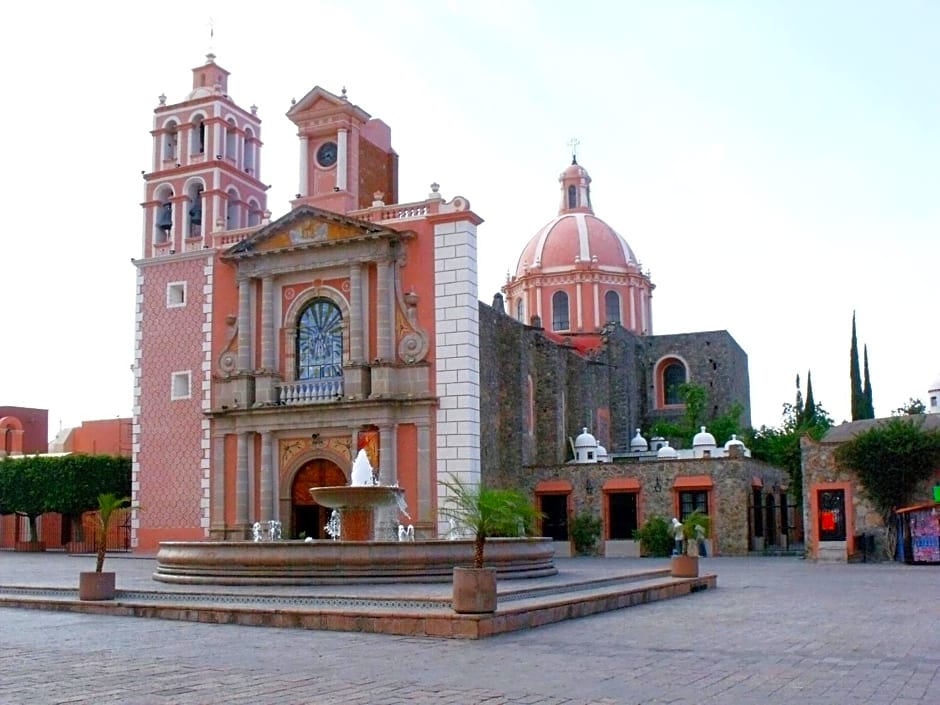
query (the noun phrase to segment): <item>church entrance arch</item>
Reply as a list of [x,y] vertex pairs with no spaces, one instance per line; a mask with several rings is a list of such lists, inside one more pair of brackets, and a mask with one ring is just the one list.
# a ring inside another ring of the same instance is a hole
[[294,478],[291,490],[291,538],[303,538],[310,537],[316,539],[330,538],[325,529],[332,510],[316,503],[309,491],[311,487],[321,487],[347,485],[346,475],[333,461],[323,458],[309,460],[299,469]]

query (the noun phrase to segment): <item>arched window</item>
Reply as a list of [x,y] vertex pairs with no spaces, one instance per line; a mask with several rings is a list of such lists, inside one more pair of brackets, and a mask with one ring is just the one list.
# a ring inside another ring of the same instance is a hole
[[225,156],[228,160],[235,161],[237,158],[237,129],[233,120],[229,119],[226,126]]
[[570,330],[570,324],[568,297],[566,293],[562,291],[558,291],[553,294],[552,301],[552,330],[558,331],[563,330]]
[[194,238],[201,237],[202,233],[203,207],[203,199],[204,189],[201,184],[194,184],[189,188],[187,217],[186,221],[188,226],[187,237]]
[[575,208],[578,206],[577,199],[577,190],[574,185],[570,185],[567,190],[568,202],[568,208]]
[[248,226],[258,226],[261,222],[261,217],[262,213],[258,204],[253,198],[248,203]]
[[205,143],[206,131],[204,119],[201,115],[195,118],[191,128],[190,155],[203,154],[205,151]]
[[250,128],[246,128],[244,139],[244,168],[247,173],[253,173],[255,165],[254,162],[254,145],[253,140],[254,136],[253,132]]
[[662,380],[663,402],[666,405],[674,405],[683,403],[680,388],[686,381],[686,372],[685,367],[682,362],[674,359],[667,362],[661,369]]
[[524,313],[524,302],[522,298],[519,298],[516,302],[516,319],[520,322],[524,322],[525,318]]
[[178,127],[176,121],[171,121],[166,128],[166,132],[164,136],[164,160],[169,161],[176,161],[177,157],[178,131]]
[[230,230],[241,228],[239,202],[237,193],[233,189],[229,189],[226,194],[227,201],[226,212],[226,229]]
[[620,297],[616,291],[608,291],[605,295],[605,317],[606,322],[610,322],[621,323],[620,308]]
[[297,380],[326,380],[342,378],[343,345],[342,322],[342,312],[331,300],[318,298],[305,307],[300,314],[297,329],[296,348]]

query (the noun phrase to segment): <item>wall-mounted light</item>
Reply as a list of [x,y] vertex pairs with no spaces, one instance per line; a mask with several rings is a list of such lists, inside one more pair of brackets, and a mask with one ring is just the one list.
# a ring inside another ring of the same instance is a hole
[[590,477],[587,477],[585,481],[585,491],[587,495],[593,495],[594,490],[594,486],[592,481]]
[[656,476],[654,484],[653,489],[656,492],[661,492],[662,488],[662,484],[660,476]]

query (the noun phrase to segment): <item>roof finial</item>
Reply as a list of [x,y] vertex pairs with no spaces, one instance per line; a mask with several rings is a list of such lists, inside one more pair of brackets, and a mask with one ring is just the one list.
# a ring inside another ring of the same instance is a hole
[[209,20],[210,38],[208,53],[213,55],[214,29],[214,19],[210,16]]
[[348,99],[346,86],[344,85],[341,90],[341,99],[345,101],[349,100]]
[[572,155],[572,165],[577,165],[577,149],[581,141],[574,137],[569,140],[567,144],[571,149]]

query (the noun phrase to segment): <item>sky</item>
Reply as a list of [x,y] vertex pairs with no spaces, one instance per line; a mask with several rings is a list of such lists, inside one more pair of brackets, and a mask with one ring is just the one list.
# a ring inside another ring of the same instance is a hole
[[749,355],[752,425],[779,425],[784,403],[795,399],[795,376],[812,372],[814,396],[838,423],[850,417],[849,350],[853,311],[861,345],[867,345],[876,416],[886,416],[913,396],[927,402],[927,388],[940,374],[940,330],[935,313],[940,242],[940,41],[940,2],[811,0],[546,2],[520,0],[184,2],[165,0],[144,13],[144,3],[88,2],[8,3],[0,10],[3,105],[5,223],[0,250],[0,404],[48,408],[50,433],[89,420],[132,415],[135,273],[131,258],[141,256],[143,183],[140,173],[151,169],[153,111],[162,92],[171,104],[183,100],[191,86],[191,72],[211,49],[230,74],[229,95],[243,107],[257,104],[262,123],[261,175],[274,218],[284,215],[297,188],[298,140],[285,111],[316,85],[340,93],[389,125],[400,160],[400,201],[423,201],[436,181],[446,199],[462,195],[485,221],[478,229],[479,297],[489,304],[529,239],[558,212],[558,176],[570,161],[569,140],[579,139],[578,160],[591,174],[594,212],[624,237],[652,278],[654,334],[727,329]]

